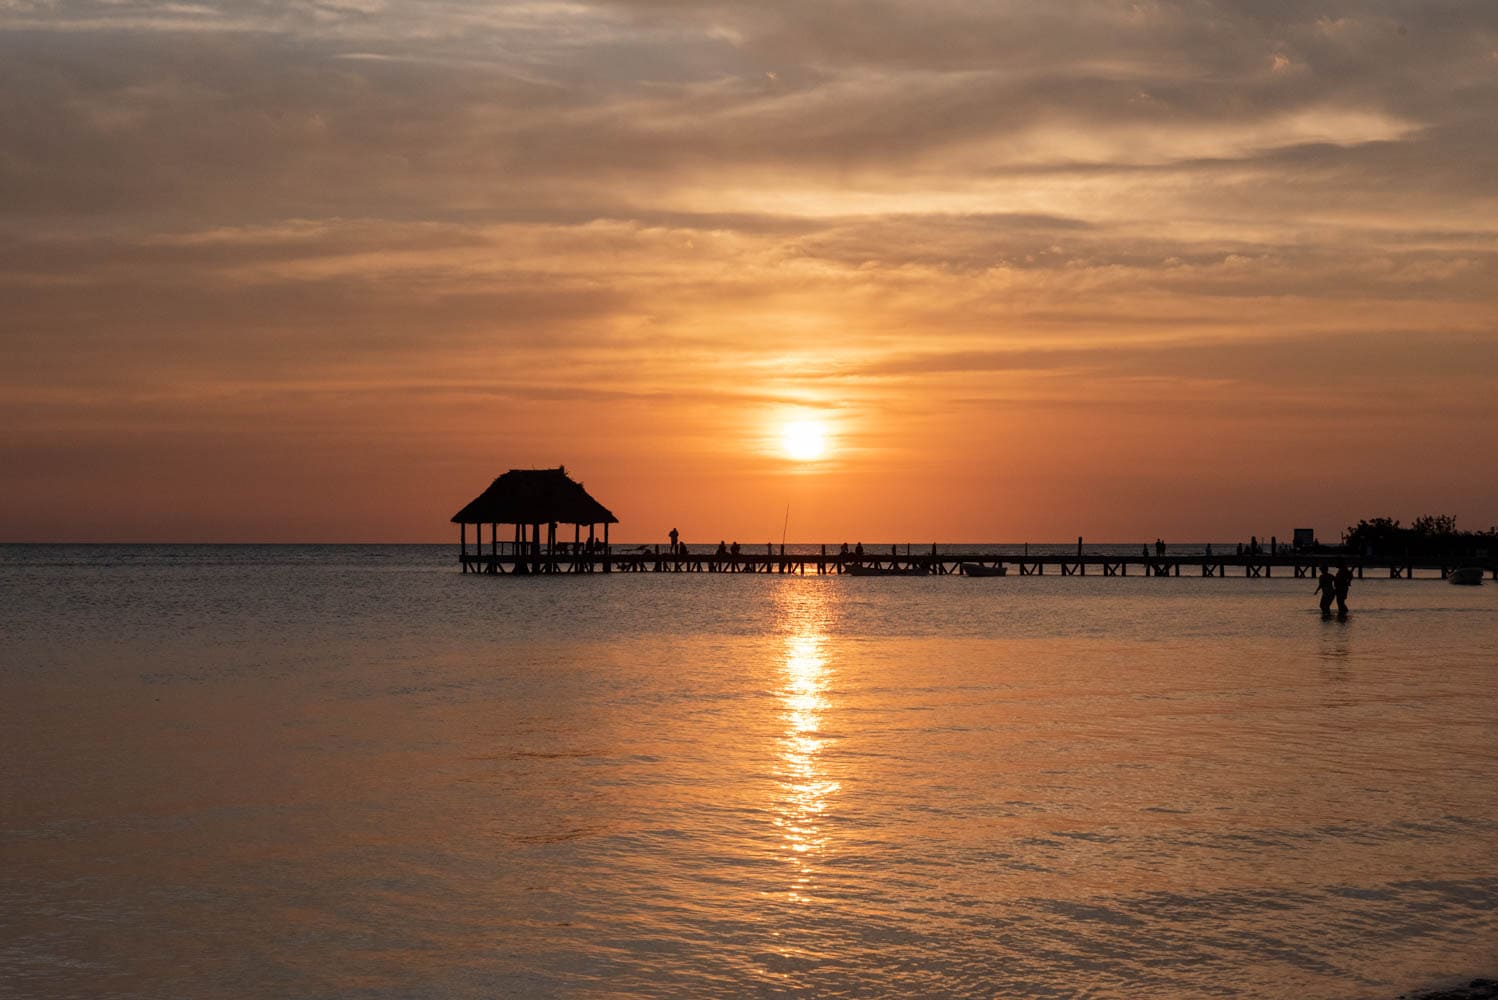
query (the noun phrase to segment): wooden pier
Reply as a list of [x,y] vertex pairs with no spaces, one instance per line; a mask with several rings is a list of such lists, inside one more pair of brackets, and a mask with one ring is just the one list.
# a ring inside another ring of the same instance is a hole
[[[1079,536],[1076,551],[1032,554],[994,551],[943,551],[934,543],[929,550],[895,546],[886,554],[841,546],[831,553],[824,544],[816,553],[777,551],[772,543],[761,553],[722,544],[712,551],[691,552],[672,529],[670,546],[615,547],[609,543],[609,526],[619,521],[560,466],[553,469],[510,469],[450,519],[459,526],[461,572],[485,575],[545,575],[607,573],[729,573],[879,576],[1038,576],[1171,577],[1316,578],[1322,565],[1347,564],[1360,579],[1369,574],[1412,580],[1416,571],[1438,572],[1442,579],[1472,563],[1444,563],[1403,558],[1374,558],[1310,549],[1288,551],[1273,544],[1267,553],[1252,545],[1247,552],[1219,555],[1207,552],[1166,555],[1160,541],[1153,556],[1146,545],[1135,555],[1087,553]],[[1484,559],[1477,565],[1498,580],[1498,561]],[[570,544],[558,532],[567,525],[574,527]],[[468,525],[474,526],[473,549],[469,551]]]
[[[559,546],[550,552],[492,543],[484,551],[462,551],[458,558],[464,573],[531,575],[598,573],[739,573],[813,575],[934,576],[959,575],[963,564],[985,567],[1012,576],[1180,577],[1265,579],[1279,577],[1315,580],[1322,565],[1346,564],[1358,578],[1413,579],[1416,571],[1438,573],[1442,580],[1460,566],[1428,561],[1345,556],[1323,553],[1284,553],[1276,555],[1139,555],[1059,554],[1019,555],[977,551],[924,551],[884,554],[866,553],[861,559],[821,549],[819,553],[742,552],[737,555],[671,552],[658,546],[618,550],[606,545]],[[1498,581],[1498,563],[1481,567]]]

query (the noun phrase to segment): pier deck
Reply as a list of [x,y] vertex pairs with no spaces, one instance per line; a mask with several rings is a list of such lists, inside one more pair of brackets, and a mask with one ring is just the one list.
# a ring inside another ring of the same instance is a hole
[[[543,553],[462,553],[459,558],[463,573],[520,575],[603,572],[704,573],[922,575],[956,575],[964,562],[1003,570],[1004,575],[1119,576],[1222,578],[1226,577],[1315,579],[1322,565],[1344,562],[1361,580],[1367,576],[1413,579],[1416,571],[1437,573],[1442,580],[1461,565],[1405,559],[1356,558],[1323,553],[1300,553],[1254,556],[1189,554],[1156,556],[1080,554],[1013,555],[979,551],[866,555],[860,560],[825,552],[814,554],[742,553],[736,557],[718,557],[710,553],[671,554],[657,550],[626,550]],[[1483,571],[1498,581],[1498,564],[1483,564]]]

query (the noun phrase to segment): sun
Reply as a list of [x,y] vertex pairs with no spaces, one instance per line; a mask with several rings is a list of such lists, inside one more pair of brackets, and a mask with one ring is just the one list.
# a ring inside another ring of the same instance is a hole
[[827,448],[827,436],[825,426],[815,421],[798,421],[785,424],[782,429],[782,445],[787,456],[798,461],[813,461],[823,457]]

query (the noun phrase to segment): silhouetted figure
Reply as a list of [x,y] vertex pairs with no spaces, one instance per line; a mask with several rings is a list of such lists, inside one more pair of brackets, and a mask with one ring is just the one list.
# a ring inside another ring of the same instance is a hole
[[1277,556],[1277,536],[1271,536],[1271,549],[1270,551],[1272,556]]
[[678,546],[679,534],[676,528],[672,528],[669,533],[670,545],[670,551],[673,556],[678,553]]
[[1142,556],[1147,559],[1149,556],[1149,547],[1147,544],[1142,546]]
[[737,572],[739,568],[739,558],[741,551],[739,543],[735,540],[730,546],[729,550],[730,556],[730,567],[733,571]]
[[1328,566],[1323,565],[1318,579],[1317,589],[1312,593],[1320,593],[1319,607],[1324,617],[1329,617],[1331,605],[1335,595],[1335,581]]
[[1346,616],[1348,609],[1346,602],[1353,576],[1351,569],[1344,564],[1340,564],[1334,580],[1335,596],[1339,615]]
[[1162,539],[1157,539],[1155,544],[1156,550],[1156,555],[1163,557],[1166,551],[1166,546]]
[[1213,556],[1213,548],[1211,543],[1207,543],[1205,547],[1205,555],[1209,557]]
[[1244,547],[1243,543],[1239,542],[1236,547],[1236,555],[1241,558],[1244,553]]
[[725,541],[720,539],[720,542],[714,554],[713,563],[715,571],[720,571],[728,555],[728,549]]
[[864,548],[861,541],[856,543],[854,554],[857,561],[861,562],[864,557]]

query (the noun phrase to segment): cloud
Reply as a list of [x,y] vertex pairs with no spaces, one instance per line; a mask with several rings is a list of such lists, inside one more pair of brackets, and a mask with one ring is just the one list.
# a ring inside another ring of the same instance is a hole
[[630,0],[496,4],[360,1],[175,3],[13,0],[0,7],[0,373],[21,469],[45,480],[39,444],[72,427],[81,453],[98,456],[126,432],[166,436],[174,421],[195,422],[268,456],[255,412],[284,412],[275,430],[347,426],[372,440],[403,440],[399,427],[516,428],[513,438],[547,442],[600,426],[629,443],[664,434],[662,450],[707,466],[736,427],[784,405],[813,405],[869,425],[869,441],[965,440],[978,432],[954,407],[1125,405],[1131,393],[1175,391],[1202,405],[1225,385],[1249,386],[1289,414],[1374,404],[1391,386],[1420,398],[1425,431],[1444,434],[1467,416],[1428,401],[1472,396],[1497,380],[1498,144],[1498,6],[1329,0],[1289,5],[1242,0],[830,2],[737,4]]
[[[211,20],[255,29],[202,31],[190,47],[177,42],[185,28],[152,20],[159,8],[109,5],[107,24],[78,29],[78,16],[100,10],[73,6],[3,34],[13,211],[122,210],[129,205],[197,213],[366,214],[376,200],[393,214],[504,213],[518,208],[611,200],[637,206],[679,187],[751,188],[790,181],[827,196],[838,186],[930,198],[938,190],[1016,201],[1015,185],[995,186],[1001,172],[1173,166],[1189,176],[1195,161],[1255,162],[1282,149],[1349,147],[1421,137],[1435,147],[1461,138],[1438,130],[1492,99],[1490,15],[1475,13],[1473,23],[1419,22],[1417,46],[1388,17],[1265,19],[1224,4],[1214,17],[1169,5],[1092,4],[1081,17],[1033,5],[941,5],[933,11],[898,5],[731,9],[636,6],[522,5],[489,14],[441,5],[356,10],[294,6],[278,13],[246,4],[214,6]],[[1308,72],[1288,81],[1272,70],[1274,54],[1289,51]],[[1438,165],[1444,150],[1432,147],[1422,161]]]

